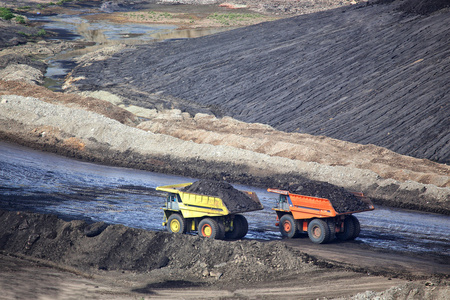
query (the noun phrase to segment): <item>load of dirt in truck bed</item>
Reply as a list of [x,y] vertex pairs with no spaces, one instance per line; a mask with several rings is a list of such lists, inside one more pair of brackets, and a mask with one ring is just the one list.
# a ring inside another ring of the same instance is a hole
[[280,189],[287,190],[292,193],[315,197],[329,199],[334,209],[339,213],[343,213],[357,211],[366,210],[370,209],[369,205],[366,203],[359,197],[343,188],[324,182],[315,181],[315,182],[306,180],[299,183],[291,184],[280,187]]
[[184,188],[183,191],[186,192],[217,197],[222,199],[223,202],[229,211],[230,213],[234,213],[248,211],[259,210],[263,208],[260,202],[255,202],[253,199],[243,192],[236,189],[230,184],[226,182],[222,181],[208,180],[199,180],[191,185]]

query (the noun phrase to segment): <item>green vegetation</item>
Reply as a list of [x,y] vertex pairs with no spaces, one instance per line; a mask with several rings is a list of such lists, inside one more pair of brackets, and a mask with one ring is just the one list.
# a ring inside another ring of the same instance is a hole
[[16,16],[15,18],[16,22],[20,23],[21,24],[25,24],[26,22],[25,18],[24,17],[19,15],[20,16]]
[[172,18],[173,16],[172,14],[165,12],[159,12],[149,11],[148,14],[149,17],[155,20],[159,20],[165,18]]
[[40,29],[36,34],[29,34],[22,31],[19,31],[16,33],[24,36],[28,38],[37,37],[41,37],[46,35],[47,33],[44,29]]
[[223,25],[238,25],[244,23],[250,22],[255,20],[256,19],[260,19],[265,17],[263,16],[258,14],[242,13],[215,13],[209,16],[208,15],[208,19],[213,20]]
[[56,2],[56,5],[61,5],[67,2],[72,2],[72,0],[58,0],[60,1]]
[[174,15],[167,12],[162,12],[148,11],[146,14],[142,13],[136,14],[138,13],[133,13],[123,14],[126,16],[132,18],[144,20],[158,21],[169,18],[173,18],[175,16]]
[[25,24],[26,22],[26,20],[24,16],[18,15],[13,14],[9,8],[4,7],[0,7],[0,18],[1,18],[5,20],[10,20],[14,18],[16,22],[20,23],[21,24]]
[[37,33],[36,35],[41,37],[46,35],[47,33],[44,29],[40,29]]
[[15,16],[11,11],[9,8],[4,7],[0,7],[0,18],[3,18],[5,20],[9,20],[15,17]]

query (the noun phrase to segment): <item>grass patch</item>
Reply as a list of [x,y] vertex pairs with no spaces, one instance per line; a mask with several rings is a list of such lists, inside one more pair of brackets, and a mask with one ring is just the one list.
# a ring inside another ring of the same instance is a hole
[[56,5],[61,5],[68,2],[72,2],[72,0],[58,0],[60,1],[56,2]]
[[209,16],[207,18],[223,25],[231,26],[234,25],[240,25],[254,22],[256,20],[263,19],[267,18],[265,16],[257,14],[243,13],[215,13]]
[[26,33],[22,31],[18,31],[17,34],[22,35],[26,37],[30,37],[31,35]]
[[24,36],[28,38],[37,37],[42,37],[46,35],[47,33],[44,29],[40,29],[37,33],[33,34],[29,34],[22,31],[19,31],[16,33]]
[[0,18],[4,19],[5,20],[9,20],[15,17],[15,16],[11,11],[9,8],[4,7],[0,7]]
[[37,36],[41,37],[46,35],[47,33],[44,29],[40,29],[37,33],[36,36]]
[[25,24],[26,22],[25,18],[24,17],[19,15],[20,16],[16,16],[15,18],[16,22],[20,23],[21,24]]
[[186,13],[177,13],[161,12],[150,10],[152,11],[146,11],[122,13],[119,15],[123,18],[137,22],[165,23],[187,25],[185,24],[199,25],[203,27],[230,26],[246,26],[262,22],[275,20],[276,18],[254,13],[214,13],[204,17],[193,16]]
[[10,20],[14,18],[17,23],[24,24],[26,23],[26,20],[24,16],[18,15],[13,14],[9,8],[4,7],[0,7],[0,18],[1,18],[5,20]]

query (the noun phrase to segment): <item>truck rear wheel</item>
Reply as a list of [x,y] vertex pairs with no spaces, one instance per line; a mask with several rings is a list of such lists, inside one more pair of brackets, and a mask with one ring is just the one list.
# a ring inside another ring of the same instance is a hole
[[315,243],[320,244],[328,242],[330,237],[330,233],[329,228],[327,222],[321,219],[314,219],[309,223],[308,228],[308,235],[311,241]]
[[185,219],[179,214],[175,213],[171,215],[170,216],[168,220],[167,227],[167,228],[169,232],[174,233],[185,233],[186,231],[186,223]]
[[328,228],[330,233],[329,237],[328,242],[330,242],[334,240],[336,236],[336,232],[335,234],[336,228],[335,219],[333,218],[328,218],[327,221]]
[[298,236],[298,228],[297,223],[293,217],[293,216],[289,214],[284,214],[280,219],[279,225],[279,229],[283,237],[293,238],[297,236]]
[[248,223],[246,218],[242,215],[235,215],[233,221],[233,229],[225,234],[225,237],[229,239],[240,239],[244,237],[247,234],[248,230]]
[[210,218],[206,218],[202,220],[201,220],[198,227],[198,232],[199,236],[204,237],[215,239],[218,239],[220,234],[220,229],[218,224],[216,220]]
[[357,236],[353,237],[355,233],[355,225],[353,219],[354,218],[351,214],[350,216],[347,216],[344,220],[344,230],[336,235],[339,240],[343,241],[356,238],[356,237]]
[[217,220],[217,224],[218,224],[219,231],[217,235],[216,239],[224,239],[225,237],[225,225],[223,221],[221,220]]
[[354,240],[355,238],[359,236],[360,232],[360,223],[358,219],[355,216],[351,215],[348,217],[351,218],[353,222],[354,228],[354,232],[350,240]]

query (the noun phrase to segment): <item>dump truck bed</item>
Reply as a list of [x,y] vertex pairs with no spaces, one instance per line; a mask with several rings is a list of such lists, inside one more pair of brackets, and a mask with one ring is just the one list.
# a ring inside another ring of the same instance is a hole
[[184,211],[183,215],[187,212],[191,212],[189,217],[197,217],[197,213],[200,214],[216,215],[216,216],[247,212],[264,209],[255,192],[239,191],[243,194],[239,197],[234,194],[230,198],[226,191],[218,191],[218,194],[222,194],[221,197],[213,195],[206,195],[184,191],[182,190],[188,187],[193,183],[182,183],[184,184],[179,184],[157,187],[156,190],[163,191],[179,195],[181,199],[180,208]]
[[[289,191],[269,188],[268,191],[282,195],[288,196],[290,201],[287,207],[282,206],[274,209],[274,210],[287,211],[291,211],[295,219],[323,218],[356,213],[360,212],[373,210],[374,207],[369,198],[364,197],[362,193],[352,193],[353,197],[349,197],[349,199],[334,199],[328,199],[291,193]],[[334,200],[335,206],[332,205]],[[348,204],[344,202],[348,200]]]

